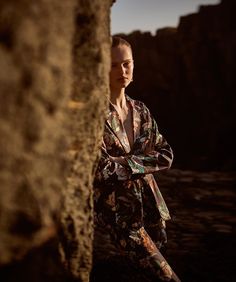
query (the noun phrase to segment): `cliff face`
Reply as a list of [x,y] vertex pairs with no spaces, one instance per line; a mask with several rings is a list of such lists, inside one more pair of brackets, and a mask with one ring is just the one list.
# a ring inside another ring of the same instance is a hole
[[[109,85],[108,77],[110,65],[110,37],[109,20],[111,0],[102,1],[98,0],[88,1],[77,0],[59,1],[55,0],[45,1],[14,0],[0,2],[0,151],[0,281],[32,281],[36,282],[59,281],[75,281],[88,281],[92,262],[93,218],[92,183],[101,142]],[[62,244],[61,252],[64,256],[63,266],[60,259],[58,248],[59,239]]]
[[165,28],[157,31],[155,36],[137,31],[127,35],[122,35],[133,45],[135,64],[134,84],[129,87],[127,93],[132,97],[143,100],[149,107],[151,111],[156,118],[161,132],[165,135],[175,152],[175,165],[179,167],[198,169],[236,169],[235,156],[233,146],[236,140],[233,136],[236,128],[235,116],[236,104],[235,95],[236,83],[234,78],[236,69],[236,22],[234,13],[236,4],[234,0],[224,0],[220,5],[201,6],[198,13],[181,17],[178,28]]

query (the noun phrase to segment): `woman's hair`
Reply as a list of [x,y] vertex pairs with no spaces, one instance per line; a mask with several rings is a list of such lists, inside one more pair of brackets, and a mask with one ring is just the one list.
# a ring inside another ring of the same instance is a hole
[[132,50],[132,48],[129,42],[128,42],[124,39],[118,36],[112,36],[112,47],[116,47],[124,45],[127,46]]

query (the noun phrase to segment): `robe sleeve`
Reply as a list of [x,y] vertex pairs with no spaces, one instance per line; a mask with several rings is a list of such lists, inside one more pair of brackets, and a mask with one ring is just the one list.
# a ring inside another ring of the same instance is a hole
[[119,180],[127,180],[131,178],[132,172],[131,168],[129,166],[125,166],[116,162],[112,161],[109,157],[110,157],[106,150],[105,146],[102,146],[102,155],[99,162],[97,170],[95,179],[98,181],[106,181],[107,184]]
[[167,142],[165,138],[161,135],[158,129],[156,122],[152,117],[148,111],[148,116],[149,122],[147,122],[148,126],[145,130],[143,136],[140,137],[140,143],[137,149],[134,148],[134,150],[132,154],[126,157],[126,160],[132,172],[132,175],[141,174],[147,174],[157,172],[157,171],[170,168],[173,160],[173,152],[170,146]]

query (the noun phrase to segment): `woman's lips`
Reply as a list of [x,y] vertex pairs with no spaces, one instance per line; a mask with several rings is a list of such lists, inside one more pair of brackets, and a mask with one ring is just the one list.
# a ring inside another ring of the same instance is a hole
[[121,77],[117,79],[119,80],[117,81],[125,81],[129,79],[126,77]]

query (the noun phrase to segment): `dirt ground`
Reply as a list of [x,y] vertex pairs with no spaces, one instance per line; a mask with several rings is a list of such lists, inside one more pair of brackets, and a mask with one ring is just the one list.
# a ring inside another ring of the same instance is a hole
[[170,211],[172,215],[172,219],[168,224],[168,246],[165,252],[166,257],[183,282],[225,282],[236,281],[234,267],[236,260],[236,209],[235,205],[236,201],[236,173],[205,172],[183,171],[171,169],[167,172],[162,173],[157,176],[159,185]]

